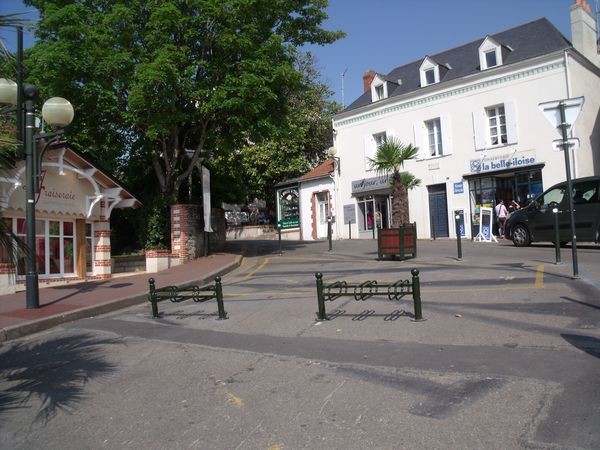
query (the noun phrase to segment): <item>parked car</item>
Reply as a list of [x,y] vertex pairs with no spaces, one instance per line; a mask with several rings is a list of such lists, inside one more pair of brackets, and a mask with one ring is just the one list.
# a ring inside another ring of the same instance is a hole
[[[559,241],[562,246],[571,241],[570,214],[568,200],[566,195],[567,183],[563,182],[553,186],[538,196],[527,206],[516,211],[510,215],[505,224],[505,237],[512,240],[515,246],[520,247],[530,245],[531,242],[548,241],[556,242],[555,228],[555,214],[552,210],[557,209],[559,230]],[[600,242],[600,176],[572,179],[574,214],[577,241]]]

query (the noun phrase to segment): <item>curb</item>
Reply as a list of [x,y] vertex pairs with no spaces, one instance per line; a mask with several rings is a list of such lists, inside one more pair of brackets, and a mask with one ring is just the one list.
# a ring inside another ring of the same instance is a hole
[[[141,304],[147,301],[147,293],[120,299],[96,305],[89,306],[79,309],[7,327],[0,329],[0,344],[29,335],[44,331],[62,324],[85,318],[90,318],[99,315]],[[195,283],[200,285],[210,283],[217,276],[221,276],[239,267],[242,257],[236,256],[235,261],[198,279],[183,282],[182,284],[188,284]]]

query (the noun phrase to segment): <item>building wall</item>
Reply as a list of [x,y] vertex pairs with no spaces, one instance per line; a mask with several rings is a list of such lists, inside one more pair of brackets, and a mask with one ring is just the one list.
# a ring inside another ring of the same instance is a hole
[[330,204],[330,215],[338,215],[335,207],[334,194],[334,183],[332,178],[321,178],[315,180],[303,181],[300,186],[300,198],[301,232],[303,240],[315,240],[314,225],[316,220],[318,220],[318,211],[314,202],[314,193],[328,192]]
[[[404,143],[416,144],[415,124],[443,116],[447,125],[445,145],[452,150],[451,154],[440,157],[408,161],[403,168],[422,180],[422,186],[409,192],[411,222],[417,222],[418,238],[430,238],[430,225],[427,186],[445,184],[448,197],[448,210],[463,209],[467,215],[471,214],[468,185],[463,176],[472,174],[471,161],[490,162],[501,156],[510,161],[512,157],[534,159],[535,164],[545,163],[542,173],[544,189],[565,179],[564,154],[552,150],[552,141],[560,137],[537,107],[539,103],[568,97],[566,71],[563,53],[559,53],[548,57],[539,58],[535,61],[500,68],[455,82],[426,87],[403,98],[389,99],[355,112],[339,114],[332,125],[337,132],[335,144],[343,169],[339,187],[341,204],[355,203],[350,182],[377,175],[364,164],[365,144],[373,134],[384,132],[398,138]],[[592,161],[590,135],[593,128],[597,137],[598,103],[598,77],[570,59],[572,93],[584,92],[588,109],[578,121],[576,131],[587,142],[577,156],[578,177],[598,172]],[[473,112],[493,105],[512,102],[515,111],[517,138],[515,143],[477,150]],[[454,194],[453,185],[462,181],[464,185],[463,194]],[[347,238],[348,230],[337,222],[337,232]],[[451,236],[456,235],[450,223]],[[356,237],[358,229],[351,233]]]

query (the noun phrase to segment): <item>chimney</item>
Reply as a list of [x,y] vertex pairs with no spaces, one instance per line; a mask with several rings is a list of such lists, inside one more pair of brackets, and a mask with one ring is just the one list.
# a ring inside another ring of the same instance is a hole
[[372,70],[368,70],[363,76],[363,80],[364,92],[370,91],[371,85],[372,82],[376,75],[376,72]]
[[573,47],[596,65],[600,67],[600,56],[598,55],[597,32],[597,27],[595,17],[587,0],[575,0],[575,2],[571,7],[570,15],[571,21],[571,30]]

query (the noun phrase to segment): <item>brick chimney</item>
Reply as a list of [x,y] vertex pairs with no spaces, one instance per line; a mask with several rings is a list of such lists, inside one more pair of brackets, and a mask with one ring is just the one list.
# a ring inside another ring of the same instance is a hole
[[371,85],[372,82],[376,75],[376,72],[372,70],[368,70],[363,76],[363,80],[364,92],[370,91]]
[[600,56],[598,55],[597,28],[595,17],[587,0],[575,0],[570,12],[572,40],[573,47],[600,68]]

